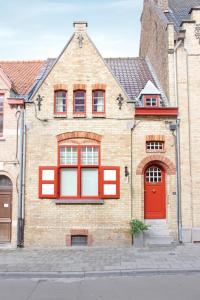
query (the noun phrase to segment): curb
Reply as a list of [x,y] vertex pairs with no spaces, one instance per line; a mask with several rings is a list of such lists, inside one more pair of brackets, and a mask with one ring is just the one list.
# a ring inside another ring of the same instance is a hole
[[133,269],[135,270],[121,270],[99,271],[92,271],[70,272],[0,272],[0,279],[60,279],[80,279],[108,277],[122,277],[135,276],[166,275],[196,274],[200,274],[200,269],[137,269],[139,270]]

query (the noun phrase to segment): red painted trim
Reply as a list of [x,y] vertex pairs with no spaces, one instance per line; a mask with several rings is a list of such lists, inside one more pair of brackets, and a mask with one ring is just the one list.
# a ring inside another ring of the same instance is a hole
[[[81,90],[77,89],[79,90],[74,90],[73,95],[73,114],[76,115],[86,116],[86,90]],[[75,93],[77,92],[84,92],[84,112],[76,112],[75,109]]]
[[[101,145],[58,145],[58,174],[59,172],[58,181],[58,186],[60,187],[60,169],[65,168],[77,168],[77,196],[61,196],[60,192],[60,188],[58,190],[59,195],[59,199],[99,199],[100,197],[100,183],[99,185],[100,179],[100,175],[98,170],[98,188],[99,186],[98,192],[98,196],[82,196],[81,193],[81,169],[84,168],[94,168],[99,170],[101,161],[100,146]],[[96,165],[82,165],[81,162],[81,148],[85,148],[86,147],[90,148],[88,147],[98,148],[98,155],[99,153],[98,164]],[[61,165],[60,162],[60,152],[61,148],[77,148],[77,156],[78,160],[77,161],[77,165]]]
[[[40,166],[39,169],[39,185],[38,183],[39,191],[39,198],[42,198],[53,199],[57,198],[58,184],[58,168],[56,167],[44,166],[46,167]],[[46,195],[42,194],[42,184],[54,184],[54,195]],[[42,171],[44,170],[54,170],[54,180],[43,180],[42,177]]]
[[[104,115],[106,112],[106,94],[105,90],[100,89],[96,89],[92,91],[92,114],[95,115]],[[104,111],[102,112],[95,112],[94,109],[94,92],[98,92],[96,91],[101,91],[103,92],[104,100]]]
[[[119,199],[120,197],[120,167],[114,167],[105,166],[101,167],[100,186],[101,184],[101,197],[107,199]],[[104,184],[116,184],[116,195],[104,195]],[[104,178],[104,171],[106,170],[116,170],[116,181],[105,181]]]
[[[59,115],[67,115],[67,103],[68,95],[67,90],[54,90],[54,114]],[[65,92],[66,94],[66,102],[65,106],[66,110],[65,112],[57,112],[56,107],[56,93],[58,92]]]
[[24,99],[20,99],[8,98],[7,101],[9,105],[23,105],[24,103]]
[[164,116],[162,117],[168,116],[177,117],[178,115],[178,108],[174,107],[136,107],[135,110],[135,116]]

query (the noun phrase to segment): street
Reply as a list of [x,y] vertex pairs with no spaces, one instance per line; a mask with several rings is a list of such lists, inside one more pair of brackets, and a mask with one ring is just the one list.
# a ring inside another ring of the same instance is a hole
[[67,279],[19,279],[15,278],[9,279],[0,279],[0,300],[80,300],[99,300],[128,300],[133,299],[142,300],[146,299],[161,300],[180,300],[200,300],[200,274],[185,274],[179,275],[150,275],[130,277],[104,278]]

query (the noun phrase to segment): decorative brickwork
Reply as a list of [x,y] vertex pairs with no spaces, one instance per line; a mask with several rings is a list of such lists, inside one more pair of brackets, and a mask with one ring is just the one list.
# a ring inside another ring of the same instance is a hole
[[83,138],[93,140],[100,142],[101,142],[102,138],[102,136],[95,133],[89,132],[79,131],[75,131],[73,132],[68,132],[61,134],[57,136],[57,141],[60,142],[64,140],[78,138]]
[[163,135],[147,135],[146,138],[147,143],[149,141],[157,141],[164,142],[165,140],[165,136]]
[[149,164],[155,162],[159,163],[170,173],[168,174],[174,175],[176,172],[176,168],[174,164],[170,160],[170,159],[164,156],[160,155],[150,155],[142,160],[138,166],[136,172],[137,175],[141,175],[143,174],[145,169],[148,165]]
[[88,87],[84,84],[74,84],[73,87],[74,90],[86,90],[86,87]]
[[93,84],[92,87],[93,90],[106,90],[106,84],[102,84],[98,83],[97,84]]
[[65,84],[56,84],[55,86],[54,84],[54,89],[55,91],[62,90],[67,90],[67,85]]

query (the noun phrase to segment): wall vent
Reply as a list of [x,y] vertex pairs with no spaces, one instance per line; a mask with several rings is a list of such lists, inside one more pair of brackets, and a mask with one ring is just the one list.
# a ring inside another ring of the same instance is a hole
[[87,246],[88,244],[88,236],[86,235],[72,235],[71,238],[71,246]]

